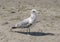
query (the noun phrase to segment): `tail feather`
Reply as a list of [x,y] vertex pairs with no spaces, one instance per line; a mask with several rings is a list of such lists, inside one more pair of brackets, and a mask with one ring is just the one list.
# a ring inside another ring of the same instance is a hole
[[18,28],[16,27],[12,27],[12,29]]

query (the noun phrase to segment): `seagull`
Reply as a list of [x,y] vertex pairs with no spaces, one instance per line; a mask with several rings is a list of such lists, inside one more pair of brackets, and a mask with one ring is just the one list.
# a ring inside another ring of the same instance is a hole
[[29,17],[25,19],[20,22],[19,22],[12,27],[12,29],[18,28],[29,28],[29,31],[30,33],[30,28],[29,27],[32,25],[34,25],[32,24],[36,21],[36,17],[37,11],[36,9],[32,9],[31,12],[31,13],[30,17]]

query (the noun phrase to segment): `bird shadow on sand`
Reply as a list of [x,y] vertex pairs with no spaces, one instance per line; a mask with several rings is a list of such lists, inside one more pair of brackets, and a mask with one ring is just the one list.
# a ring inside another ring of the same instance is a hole
[[35,36],[45,36],[49,35],[53,36],[54,34],[53,33],[49,33],[39,32],[23,32],[15,31],[15,32],[28,35]]

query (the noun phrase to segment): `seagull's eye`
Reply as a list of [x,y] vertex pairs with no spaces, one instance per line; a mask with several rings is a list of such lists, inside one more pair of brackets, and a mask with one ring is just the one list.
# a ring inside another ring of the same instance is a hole
[[34,13],[36,12],[34,11],[33,11]]

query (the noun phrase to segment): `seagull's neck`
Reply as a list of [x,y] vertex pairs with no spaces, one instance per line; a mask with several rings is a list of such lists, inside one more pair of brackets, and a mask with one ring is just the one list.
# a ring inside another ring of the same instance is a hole
[[31,13],[31,16],[29,16],[33,19],[37,18],[36,17],[36,13]]

